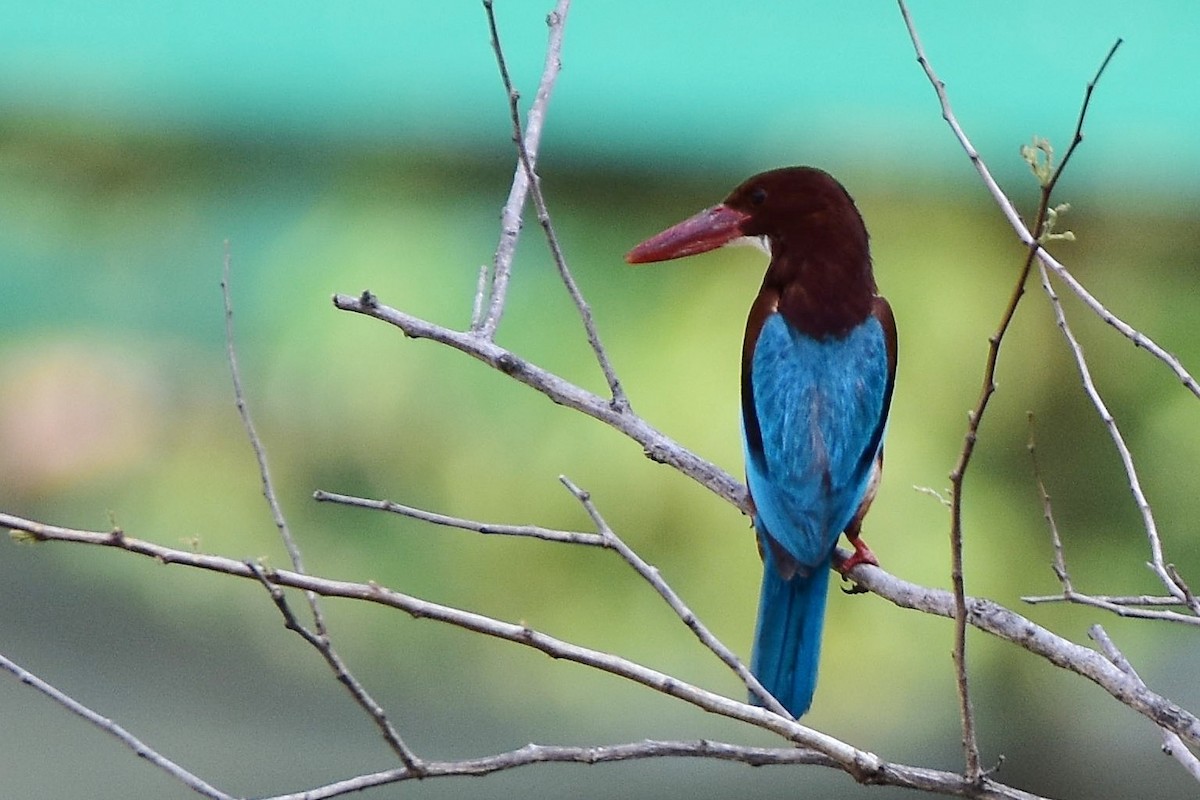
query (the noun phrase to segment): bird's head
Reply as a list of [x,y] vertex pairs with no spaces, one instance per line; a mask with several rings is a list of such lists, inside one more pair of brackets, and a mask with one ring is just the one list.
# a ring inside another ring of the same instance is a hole
[[758,174],[741,183],[722,203],[706,209],[639,244],[626,255],[626,262],[633,264],[663,261],[701,253],[731,244],[745,243],[756,244],[776,258],[791,248],[806,250],[861,245],[865,256],[867,234],[861,218],[850,196],[838,181],[824,171],[809,167],[786,167]]
[[767,315],[778,310],[796,329],[815,337],[844,334],[871,314],[876,293],[866,229],[853,200],[839,182],[823,171],[809,167],[788,167],[761,173],[740,184],[722,203],[706,209],[639,244],[625,256],[627,262],[634,264],[675,259],[742,242],[759,245],[772,257],[751,312],[746,341],[752,342]]

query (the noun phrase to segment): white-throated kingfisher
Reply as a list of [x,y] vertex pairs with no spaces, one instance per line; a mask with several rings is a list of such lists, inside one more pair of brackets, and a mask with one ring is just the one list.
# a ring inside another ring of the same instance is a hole
[[809,709],[814,694],[832,555],[843,531],[856,550],[839,568],[844,574],[859,562],[878,563],[859,537],[862,520],[873,499],[882,468],[883,441],[897,363],[896,325],[888,302],[877,293],[865,225],[850,195],[833,176],[812,167],[789,167],[761,173],[743,182],[723,201],[641,243],[625,257],[629,263],[655,262],[696,254],[741,241],[760,244],[772,257],[746,323],[741,366],[742,438],[754,523],[764,567],[751,668],[763,686],[797,718]]

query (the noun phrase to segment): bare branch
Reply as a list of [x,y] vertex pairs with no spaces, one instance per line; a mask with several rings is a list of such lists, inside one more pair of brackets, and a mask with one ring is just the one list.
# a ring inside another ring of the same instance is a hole
[[1078,591],[1074,588],[1066,565],[1062,542],[1053,514],[1050,497],[1043,482],[1036,453],[1033,430],[1033,414],[1029,413],[1030,431],[1028,448],[1033,464],[1033,470],[1043,507],[1043,515],[1049,527],[1054,554],[1053,569],[1062,586],[1062,591],[1059,595],[1021,597],[1023,601],[1032,604],[1055,602],[1068,602],[1100,608],[1124,617],[1162,620],[1196,625],[1200,625],[1200,617],[1176,612],[1148,609],[1144,606],[1184,605],[1186,601],[1173,597],[1109,597],[1089,595]]
[[[983,631],[1013,643],[1061,668],[1071,671],[1095,683],[1121,702],[1160,725],[1174,731],[1193,746],[1200,746],[1200,718],[1141,686],[1137,686],[1097,652],[1069,641],[1025,617],[990,600],[967,597],[968,623]],[[953,618],[956,605],[952,592],[918,586],[891,575],[874,566],[861,564],[850,573],[853,580],[870,591],[901,607]],[[839,557],[848,557],[848,553],[839,550]]]
[[1192,591],[1188,583],[1184,581],[1177,568],[1174,564],[1167,563],[1166,570],[1173,583],[1175,583],[1183,594],[1183,600],[1194,612],[1200,606],[1200,602]]
[[[1094,599],[1103,601],[1121,606],[1137,607],[1152,606],[1166,607],[1184,605],[1181,601],[1173,597],[1142,595],[1092,595]],[[1021,597],[1022,601],[1032,604],[1060,602],[1067,600],[1060,594],[1054,595]],[[1193,617],[1185,616],[1186,621],[1195,621]]]
[[557,269],[581,317],[589,344],[605,377],[609,389],[613,407],[619,411],[629,410],[630,404],[603,345],[600,340],[590,306],[583,296],[568,266],[553,226],[540,184],[540,180],[522,151],[522,159],[530,173],[534,200],[539,221],[545,233]]
[[713,635],[661,576],[658,570],[646,562],[624,542],[606,522],[587,493],[563,475],[559,480],[582,505],[599,532],[594,534],[550,529],[529,525],[525,526],[503,525],[453,517],[391,502],[352,497],[320,491],[313,494],[316,500],[386,511],[439,525],[463,529],[481,533],[531,537],[549,541],[598,547],[615,550],[666,602],[701,642],[737,674],[750,691],[763,698],[767,708],[786,718],[793,718],[767,691],[731,650]]
[[357,297],[339,294],[332,297],[336,308],[373,317],[393,325],[412,338],[427,339],[449,346],[479,360],[540,392],[554,402],[581,412],[613,427],[641,445],[646,456],[652,460],[674,467],[746,513],[748,509],[746,489],[741,483],[723,470],[686,449],[628,410],[615,408],[610,401],[577,386],[482,337],[449,329],[382,304],[368,291]]
[[730,649],[712,634],[661,576],[658,570],[643,560],[618,536],[602,517],[589,495],[564,476],[559,479],[582,505],[594,523],[598,533],[554,530],[532,525],[520,526],[495,524],[449,516],[391,502],[352,497],[319,491],[313,495],[316,500],[390,512],[439,525],[483,533],[530,537],[548,541],[597,547],[614,550],[660,595],[700,641],[737,674],[750,691],[763,698],[767,708],[787,718],[793,718],[767,691]]
[[233,800],[232,796],[215,788],[147,745],[121,726],[84,705],[0,654],[0,668],[8,672],[25,684],[30,686],[60,705],[118,739],[138,756],[154,765],[198,794],[213,800]]
[[[484,0],[492,43],[508,97],[513,124],[514,142],[520,143],[524,155],[517,163],[510,193],[501,214],[501,234],[493,262],[487,316],[481,319],[477,313],[471,329],[489,341],[493,340],[501,317],[504,311],[513,260],[522,225],[521,215],[527,199],[530,186],[530,176],[536,163],[546,111],[561,65],[562,37],[571,0],[559,0],[554,11],[548,16],[549,38],[543,72],[537,93],[528,113],[523,136],[518,103],[519,96],[511,81],[503,55],[492,7],[492,0]],[[477,294],[476,307],[482,309],[484,303],[481,291]]]
[[[858,779],[869,780],[880,771],[880,758],[761,708],[725,698],[627,660],[550,637],[522,625],[503,622],[482,615],[426,601],[370,583],[364,584],[316,577],[285,570],[266,571],[272,584],[393,607],[420,619],[431,619],[540,650],[548,655],[599,669],[683,700],[711,712],[773,731],[797,744],[823,752]],[[968,622],[981,630],[1014,643],[1057,666],[1085,677],[1137,712],[1180,735],[1189,744],[1200,747],[1200,718],[1131,680],[1098,653],[1067,640],[991,600],[967,598]],[[126,536],[123,531],[94,532],[55,526],[0,512],[0,525],[39,541],[62,541],[116,548],[167,564],[177,564],[257,580],[254,570],[239,560],[171,548]],[[951,592],[911,584],[872,565],[860,564],[849,573],[858,584],[901,607],[952,618],[955,604]]]
[[478,274],[476,285],[476,292],[473,304],[472,318],[472,330],[477,330],[482,323],[483,308],[486,300],[489,284],[489,267],[485,264],[480,267]]
[[[718,695],[618,656],[584,648],[519,625],[501,621],[483,615],[429,602],[370,583],[366,584],[333,580],[286,570],[269,570],[232,559],[176,549],[129,537],[121,531],[97,532],[57,527],[0,512],[0,525],[27,533],[32,540],[70,542],[115,548],[152,559],[162,564],[177,564],[259,581],[264,577],[273,587],[290,587],[330,597],[339,597],[394,607],[419,619],[431,619],[536,649],[554,658],[568,660],[613,674],[692,704],[707,711],[777,733],[794,744],[816,753],[811,763],[824,764],[843,770],[860,783],[911,786],[933,792],[973,798],[1037,798],[984,777],[971,782],[956,774],[892,764],[867,751],[862,750],[765,709]],[[285,797],[331,797],[371,786],[416,777],[418,773],[407,767],[326,786],[316,794],[302,793]],[[422,762],[421,777],[445,774],[481,774],[546,759],[528,757],[532,760],[510,764],[489,763],[471,772],[470,761],[449,763]],[[879,569],[866,574],[862,565],[854,573],[866,583],[878,584]],[[1194,723],[1195,731],[1180,723],[1186,732],[1200,739],[1200,720],[1180,716]],[[1167,702],[1142,687],[1146,703]],[[1099,661],[1123,680],[1129,680],[1100,657]],[[573,752],[602,752],[581,747]],[[564,756],[561,760],[590,760]]]
[[[1200,761],[1173,731],[1160,728],[1163,740],[1162,750],[1175,759],[1195,780],[1200,781]],[[1123,672],[1141,685],[1145,686],[1137,672],[1100,625],[1096,624],[1089,629],[1089,636],[1099,644],[1104,655]]]
[[[1106,596],[1090,595],[1074,589],[1056,595],[1038,596],[1023,596],[1021,600],[1032,605],[1056,602],[1069,602],[1074,604],[1090,606],[1110,612],[1120,617],[1163,621],[1186,624],[1193,626],[1200,626],[1200,617],[1169,610],[1157,610],[1140,607],[1137,602],[1138,598],[1115,598]],[[1182,605],[1183,601],[1170,598],[1173,603]],[[1151,602],[1142,605],[1163,605]]]
[[[324,596],[359,600],[396,608],[420,619],[431,619],[536,649],[552,657],[572,661],[613,674],[693,704],[705,710],[775,732],[797,744],[827,754],[852,775],[864,778],[877,772],[882,762],[878,757],[764,709],[718,695],[623,658],[573,644],[539,632],[524,625],[508,623],[476,613],[430,602],[371,583],[366,584],[326,579],[286,570],[265,570],[271,584],[311,591]],[[95,532],[51,526],[0,513],[0,525],[26,532],[38,541],[68,541],[116,548],[157,560],[165,564],[180,564],[258,581],[258,570],[234,559],[185,551],[126,536],[123,531]]]
[[[1091,80],[1086,86],[1084,95],[1072,140],[1057,169],[1051,174],[1044,193],[1047,197],[1053,192],[1065,168],[1079,145],[1084,140],[1083,128],[1094,91],[1109,64],[1119,48],[1123,43],[1123,39],[1118,38],[1108,52]],[[1039,214],[1039,222],[1043,222]]]
[[369,509],[384,511],[442,526],[462,529],[478,533],[535,538],[550,541],[606,548],[612,545],[600,534],[550,529],[533,525],[509,525],[483,522],[445,515],[385,500],[375,500],[344,495],[319,490],[313,493],[313,500]]
[[[627,744],[579,747],[529,744],[519,749],[481,758],[449,762],[429,762],[422,779],[462,776],[481,776],[524,766],[548,763],[602,764],[654,758],[699,758],[738,762],[753,766],[808,764],[836,767],[835,763],[821,754],[797,748],[760,748],[707,740],[691,741],[660,741],[646,740]],[[882,769],[882,784],[941,794],[990,800],[1043,800],[1039,796],[989,781],[982,788],[969,783],[961,776],[940,771],[887,763]],[[277,796],[263,800],[324,800],[373,787],[410,780],[417,777],[397,769],[357,777],[297,793]]]
[[[973,714],[966,661],[966,640],[967,618],[965,582],[963,572],[963,544],[962,509],[964,481],[977,443],[979,427],[995,389],[995,373],[1001,345],[1023,295],[1032,257],[1032,251],[1021,270],[996,330],[989,338],[981,389],[974,408],[968,415],[968,424],[957,461],[949,476],[951,485],[950,526],[951,582],[955,605],[955,637],[952,651],[962,730],[962,739],[967,777],[978,778],[982,772]],[[942,83],[933,72],[923,50],[915,27],[904,0],[899,0],[899,6],[920,63],[931,81],[942,103],[943,117],[963,142],[973,162],[982,174],[987,174],[987,167],[967,139],[951,109]]]

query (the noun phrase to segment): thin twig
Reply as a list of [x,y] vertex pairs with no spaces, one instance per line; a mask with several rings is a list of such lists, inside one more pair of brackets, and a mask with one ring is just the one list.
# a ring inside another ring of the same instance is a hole
[[[1065,338],[1077,367],[1085,392],[1095,408],[1117,450],[1126,474],[1130,488],[1142,518],[1143,524],[1150,547],[1152,560],[1150,566],[1169,593],[1183,601],[1188,601],[1188,595],[1167,570],[1161,543],[1152,509],[1144,493],[1131,453],[1113,417],[1093,381],[1084,353],[1065,316],[1060,300],[1051,283],[1048,272],[1044,265],[1039,265],[1043,289],[1052,306],[1056,323]],[[1190,605],[1194,613],[1200,614],[1200,606],[1192,597]]]
[[8,672],[25,684],[35,689],[63,707],[116,738],[137,755],[160,769],[196,793],[213,800],[233,800],[232,796],[217,789],[147,745],[120,725],[96,712],[0,654],[0,668]]
[[631,410],[630,403],[601,340],[589,305],[583,296],[567,264],[553,225],[541,188],[538,176],[532,173],[532,167],[523,155],[522,159],[531,171],[532,190],[539,221],[545,233],[557,269],[581,317],[589,344],[603,373],[610,392],[611,404],[615,410],[625,413]]
[[760,698],[766,708],[788,719],[795,719],[759,681],[736,655],[717,638],[699,619],[662,577],[657,569],[646,562],[624,542],[608,524],[598,510],[589,494],[564,476],[560,476],[559,480],[582,505],[608,546],[616,550],[627,563],[657,592],[698,639],[741,679],[749,691]]
[[1174,564],[1166,564],[1166,570],[1171,580],[1180,590],[1183,594],[1184,601],[1195,613],[1200,607],[1200,601],[1192,591],[1188,583],[1184,581],[1177,568]]
[[[231,274],[231,244],[226,239],[221,286],[224,305],[226,352],[231,374],[236,406],[255,456],[259,471],[262,490],[275,524],[293,567],[298,572],[305,572],[301,552],[292,535],[273,486],[267,462],[266,452],[252,419],[242,386],[235,342],[233,309],[230,284]],[[326,624],[316,595],[309,594],[307,599],[317,631],[324,636]]]
[[[406,612],[418,619],[430,619],[539,650],[553,658],[572,661],[633,681],[716,714],[732,718],[779,734],[794,744],[820,754],[811,763],[829,764],[864,784],[913,786],[928,791],[973,798],[1033,798],[1037,797],[987,779],[969,783],[954,773],[891,764],[870,753],[769,711],[707,691],[623,658],[571,644],[518,624],[507,623],[482,615],[430,602],[370,583],[366,584],[333,580],[286,570],[268,570],[233,559],[171,548],[127,536],[123,531],[92,532],[47,525],[0,512],[0,526],[28,533],[31,540],[73,542],[114,548],[146,557],[162,565],[184,565],[257,581],[265,576],[269,584],[382,605]],[[480,774],[510,767],[499,763],[472,772],[470,760],[448,764],[424,763],[422,776],[441,774]],[[363,776],[322,790],[322,794],[294,794],[287,797],[333,797],[373,785],[371,776]],[[1167,702],[1145,689],[1129,698],[1130,704],[1142,700],[1155,707]],[[384,773],[387,783],[418,776],[408,767]],[[1200,739],[1200,722],[1180,710],[1175,724],[1193,724]],[[1105,661],[1099,660],[1122,680],[1129,680]]]
[[[1119,454],[1136,504],[1142,516],[1144,528],[1151,548],[1151,568],[1170,593],[1182,600],[1187,600],[1194,613],[1200,614],[1200,605],[1193,597],[1189,600],[1185,591],[1169,572],[1163,554],[1161,542],[1153,512],[1143,490],[1130,452],[1113,416],[1102,399],[1090,373],[1082,348],[1068,324],[1060,301],[1050,281],[1046,264],[1039,262],[1042,287],[1052,305],[1056,322],[1070,348],[1082,381],[1084,389],[1109,433]],[[1071,144],[1061,162],[1043,185],[1042,200],[1034,232],[1035,238],[1040,240],[1051,193],[1071,157],[1083,139],[1083,127],[1094,90],[1108,65],[1122,43],[1122,39],[1116,39],[1091,81],[1087,85]],[[1064,585],[1064,594],[1071,594],[1069,579]],[[1040,245],[1030,245],[1030,254],[1040,250]]]
[[[396,608],[419,619],[430,619],[536,649],[551,656],[592,667],[687,701],[707,711],[773,731],[795,743],[825,753],[858,779],[868,780],[880,774],[880,758],[766,710],[717,695],[622,658],[568,643],[518,624],[507,623],[483,615],[430,602],[370,583],[356,583],[306,575],[286,570],[268,570],[272,584]],[[967,598],[969,623],[983,631],[1013,643],[1057,666],[1075,673],[1095,683],[1120,702],[1157,723],[1179,734],[1189,744],[1200,747],[1200,718],[1150,690],[1138,686],[1097,652],[1065,639],[1029,619],[988,599]],[[242,561],[164,546],[128,536],[122,531],[88,531],[50,525],[0,511],[0,527],[22,532],[34,541],[59,541],[113,548],[139,555],[164,565],[181,565],[258,581],[254,571]],[[869,564],[859,564],[853,573],[857,584],[901,607],[953,619],[955,603],[952,593],[910,583]]]
[[1052,193],[1058,182],[1065,167],[1084,138],[1083,128],[1094,91],[1109,64],[1119,48],[1123,43],[1123,39],[1118,38],[1111,47],[1091,80],[1087,83],[1072,140],[1057,169],[1053,172],[1045,189],[1044,195],[1048,196]]
[[[1023,294],[1029,268],[1028,260],[1020,272],[996,331],[990,336],[981,389],[975,407],[968,415],[968,425],[957,462],[949,476],[951,484],[951,517],[950,536],[952,589],[955,600],[955,629],[953,653],[967,778],[976,779],[982,774],[966,665],[966,596],[963,569],[962,497],[964,480],[977,442],[979,425],[995,388],[994,377],[1001,343]],[[967,147],[968,154],[977,167],[986,172],[986,168],[959,125],[950,107],[944,84],[935,74],[925,54],[916,29],[904,0],[899,0],[900,9],[920,65],[933,85],[941,104],[943,117]]]
[[484,306],[487,296],[489,281],[489,267],[485,264],[480,267],[477,278],[476,292],[473,304],[472,318],[471,329],[476,330],[481,324]]
[[1062,542],[1053,513],[1051,498],[1044,484],[1037,455],[1034,429],[1035,417],[1030,411],[1027,416],[1029,425],[1029,434],[1027,448],[1030,455],[1035,480],[1043,510],[1043,516],[1047,523],[1050,533],[1053,551],[1053,569],[1062,587],[1064,596],[1073,594],[1074,590],[1066,564]]
[[[569,0],[559,0],[555,10],[548,17],[549,36],[544,67],[537,93],[528,113],[522,136],[518,103],[519,98],[509,74],[502,53],[491,0],[483,0],[493,47],[506,91],[513,123],[514,142],[519,143],[524,156],[517,163],[509,196],[501,213],[501,233],[493,261],[487,315],[480,320],[480,314],[474,314],[471,329],[487,340],[493,340],[505,307],[514,256],[522,225],[522,213],[529,193],[531,168],[536,163],[547,107],[561,67],[561,52],[563,32],[570,4]],[[475,304],[481,310],[485,304],[482,291],[477,293]]]
[[[296,621],[281,592],[265,582],[277,606],[283,612],[286,626],[299,634],[320,653],[332,670],[336,679],[346,687],[357,704],[372,718],[386,741],[405,767],[419,774],[422,768],[420,761],[408,747],[388,720],[382,709],[349,670],[333,647],[317,594],[311,591],[304,592],[312,616],[315,633],[310,632]],[[224,303],[227,357],[230,365],[236,404],[259,467],[264,496],[295,571],[302,574],[306,572],[299,547],[292,535],[270,477],[265,449],[253,423],[242,386],[236,352],[230,283],[231,263],[230,246],[226,241],[221,285]]]
[[[509,100],[513,131],[513,141],[517,148],[520,165],[525,171],[526,182],[531,192],[539,222],[545,234],[552,257],[561,278],[582,320],[588,342],[601,368],[609,388],[613,407],[619,411],[629,411],[629,402],[599,336],[590,307],[581,292],[568,266],[552,222],[535,167],[535,158],[526,147],[518,105],[519,95],[512,83],[503,52],[491,0],[484,0],[495,54]],[[547,21],[553,30],[557,26],[560,32],[570,5],[569,0],[561,0]],[[554,75],[558,68],[558,51],[554,50],[552,54],[555,59]],[[546,70],[551,69],[549,52]]]
[[551,529],[533,525],[512,525],[489,523],[441,514],[387,500],[376,500],[339,494],[319,490],[313,493],[313,500],[369,509],[384,511],[446,527],[452,527],[479,533],[534,538],[549,541],[607,548],[612,546],[601,534]]
[[[1132,607],[1166,607],[1184,605],[1184,603],[1176,598],[1172,597],[1144,595],[1092,595],[1093,599],[1121,606]],[[1069,600],[1060,594],[1055,595],[1033,596],[1022,596],[1021,601],[1032,604],[1062,602]],[[1195,621],[1193,617],[1187,615],[1186,620]]]
[[[1200,617],[1169,610],[1156,610],[1121,601],[1137,598],[1112,598],[1104,596],[1093,596],[1073,589],[1056,595],[1021,597],[1022,601],[1031,604],[1041,604],[1055,602],[1068,602],[1074,604],[1089,606],[1110,612],[1124,618],[1153,620],[1177,623],[1200,627]],[[1183,605],[1184,601],[1172,599],[1172,603]]]
[[[1165,753],[1173,757],[1195,780],[1200,781],[1200,761],[1174,732],[1166,729],[1160,728],[1163,741],[1162,748]],[[1131,664],[1099,624],[1095,624],[1089,630],[1089,636],[1099,644],[1104,655],[1119,669],[1144,688],[1145,684]]]
[[[264,570],[271,584],[314,592],[327,597],[342,597],[396,608],[418,619],[431,619],[538,650],[554,658],[567,660],[609,673],[692,704],[707,711],[772,731],[795,743],[826,754],[857,779],[866,780],[878,772],[883,763],[879,757],[762,708],[728,698],[618,656],[582,647],[534,630],[527,625],[504,622],[488,616],[432,602],[374,584],[333,580],[287,570]],[[124,532],[96,532],[49,526],[0,512],[0,526],[27,532],[38,541],[69,541],[116,548],[150,558],[162,564],[179,564],[259,581],[259,571],[242,561],[172,548],[127,536]]]

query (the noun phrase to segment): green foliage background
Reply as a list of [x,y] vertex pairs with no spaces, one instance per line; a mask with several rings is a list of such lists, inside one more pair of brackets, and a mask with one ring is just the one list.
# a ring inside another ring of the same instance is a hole
[[[224,239],[231,240],[237,335],[243,377],[285,508],[313,573],[377,583],[530,626],[738,695],[738,684],[613,556],[560,545],[477,536],[310,501],[314,488],[381,497],[475,519],[587,529],[587,517],[556,480],[563,473],[590,491],[610,522],[735,650],[748,653],[760,567],[745,519],[686,479],[644,459],[636,445],[460,355],[331,308],[329,294],[370,289],[384,302],[449,326],[467,325],[478,267],[490,258],[512,169],[500,92],[487,84],[487,127],[459,126],[446,108],[446,135],[348,136],[271,130],[271,108],[256,127],[134,124],[85,109],[8,101],[0,145],[0,508],[48,522],[99,530],[117,523],[133,536],[284,564],[228,383],[219,282]],[[254,585],[79,546],[0,546],[0,650],[227,791],[251,796],[325,782],[393,764],[372,728]],[[613,23],[585,6],[569,26],[560,141],[553,106],[541,173],[563,243],[635,409],[671,436],[738,474],[737,372],[742,323],[763,267],[760,254],[734,251],[658,267],[626,268],[620,257],[637,240],[713,201],[784,147],[769,141],[720,159],[721,144],[703,143],[704,156],[641,139],[619,109],[590,108],[629,140],[615,145],[602,125],[589,148],[576,120],[595,73],[570,70],[571,35]],[[930,98],[920,94],[921,136],[937,137],[939,169],[889,148],[885,128],[830,145],[811,131],[787,143],[788,160],[821,162],[851,188],[871,228],[878,279],[898,315],[902,351],[884,484],[867,526],[872,547],[890,571],[921,584],[948,584],[947,512],[918,486],[944,490],[978,388],[986,345],[1020,266],[1021,249],[951,146]],[[1110,441],[1087,401],[1043,295],[1032,283],[1000,362],[997,393],[967,485],[967,585],[1078,641],[1101,620],[1153,688],[1195,709],[1194,643],[1188,630],[1018,600],[1057,588],[1026,447],[1032,410],[1043,468],[1078,587],[1103,593],[1155,592],[1139,518]],[[327,604],[337,645],[419,753],[437,759],[481,755],[524,745],[705,737],[772,744],[771,739],[616,680],[497,641],[347,603]],[[1072,797],[1193,796],[1195,787],[1160,753],[1154,728],[1092,686],[1008,646],[975,636],[970,647],[985,758],[1007,757],[999,778],[1043,794]],[[960,763],[948,624],[863,596],[831,598],[821,686],[809,723],[891,759],[954,769]],[[1199,245],[1194,192],[1174,181],[1103,180],[1110,161],[1083,146],[1080,179],[1062,183],[1077,241],[1054,248],[1100,299],[1193,367],[1200,363],[1195,304]],[[1097,381],[1134,451],[1170,557],[1189,576],[1200,566],[1193,526],[1200,439],[1196,403],[1161,366],[1065,297]],[[0,792],[9,797],[188,797],[188,792],[14,680],[0,681]],[[684,797],[821,795],[889,797],[831,772],[672,762],[532,769],[475,781],[434,781],[376,792],[379,796]],[[501,343],[597,391],[603,383],[534,225],[523,237]],[[1030,131],[998,125],[1006,140],[996,159],[1011,194],[1030,210],[1037,190],[1015,153]],[[1062,145],[1100,48],[1073,65],[1052,124]],[[520,81],[533,92],[542,33],[509,8]],[[469,58],[487,62],[481,18],[457,8],[454,25],[474,32]],[[892,46],[907,47],[897,20],[887,17]]]

